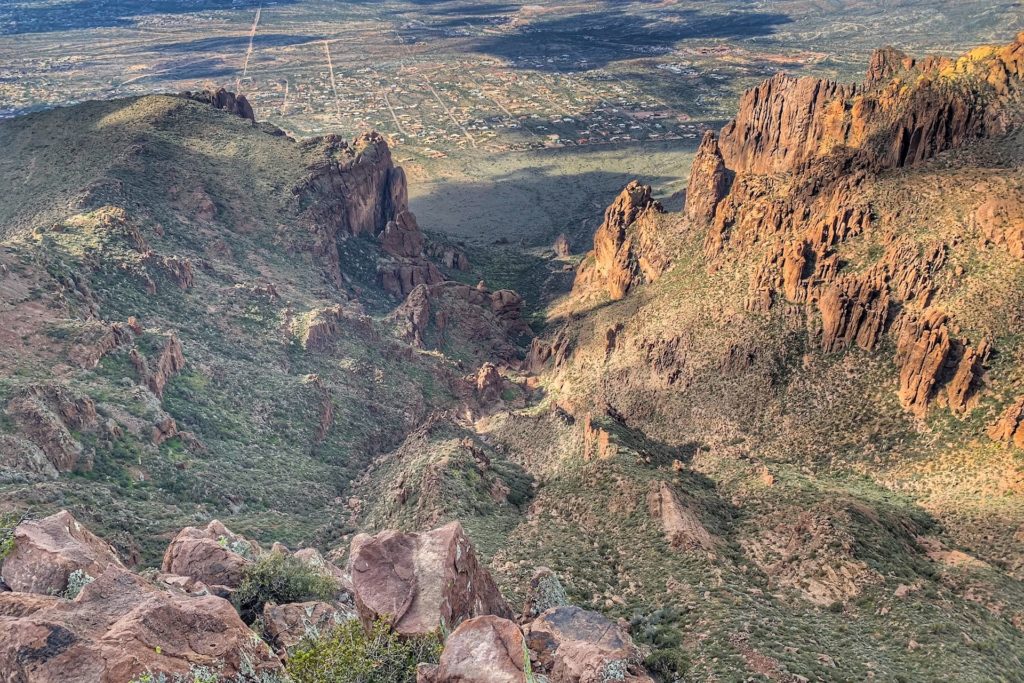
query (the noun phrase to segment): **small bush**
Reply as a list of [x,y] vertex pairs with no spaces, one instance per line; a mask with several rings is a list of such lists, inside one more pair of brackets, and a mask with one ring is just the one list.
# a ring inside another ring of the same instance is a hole
[[386,622],[377,621],[368,634],[356,619],[337,627],[319,638],[309,638],[298,645],[289,657],[288,671],[294,683],[415,683],[417,663],[438,663],[443,644],[440,634],[407,638],[394,634]]
[[14,531],[20,521],[17,517],[8,514],[4,514],[0,516],[0,565],[14,547]]
[[270,553],[261,557],[246,568],[242,581],[232,598],[245,623],[252,623],[262,612],[264,606],[268,601],[281,604],[314,600],[329,600],[337,591],[337,586],[332,578],[295,558],[279,553]]
[[86,586],[94,581],[94,577],[91,576],[83,570],[79,569],[72,572],[69,576],[67,586],[62,595],[67,599],[74,600]]

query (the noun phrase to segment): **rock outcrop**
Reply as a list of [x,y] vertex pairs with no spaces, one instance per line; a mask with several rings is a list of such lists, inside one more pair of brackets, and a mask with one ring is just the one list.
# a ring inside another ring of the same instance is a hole
[[255,638],[228,601],[212,596],[196,597],[159,589],[117,565],[111,565],[84,588],[75,600],[15,592],[0,593],[0,657],[0,668],[6,680],[45,683],[93,682],[98,683],[123,683],[144,674],[186,675],[195,667],[207,667],[228,681],[246,669],[256,672],[278,672],[282,665],[263,642]]
[[184,369],[185,361],[182,345],[175,334],[171,333],[165,336],[162,346],[154,356],[147,358],[142,355],[137,349],[133,349],[130,354],[130,359],[140,377],[140,381],[147,386],[160,399],[163,395],[164,388],[170,380]]
[[55,472],[86,471],[92,469],[92,455],[75,436],[75,432],[86,432],[94,429],[98,424],[95,402],[91,398],[77,394],[67,387],[57,384],[35,385],[21,391],[12,398],[5,407],[5,412],[14,423],[19,434],[41,451]]
[[490,614],[466,620],[448,637],[438,665],[420,665],[417,674],[417,683],[527,683],[526,670],[529,654],[525,646],[523,634],[514,622]]
[[161,568],[164,573],[186,576],[201,582],[220,595],[227,595],[240,584],[245,569],[259,553],[259,547],[255,543],[233,533],[217,520],[213,520],[204,528],[187,527],[181,530],[170,543],[164,555]]
[[451,628],[472,617],[488,615],[510,618],[511,612],[490,575],[479,562],[472,544],[457,521],[441,528],[418,534],[409,534],[388,530],[375,536],[359,535],[352,542],[350,565],[355,602],[360,619],[368,626],[378,619],[387,619],[398,634],[411,635],[431,633],[442,626]]
[[656,481],[651,483],[647,498],[648,511],[652,519],[659,523],[663,530],[667,542],[673,549],[687,551],[692,550],[712,552],[720,545],[720,541],[707,530],[691,507],[684,505],[679,496],[669,483]]
[[711,131],[706,131],[692,163],[686,194],[685,213],[692,222],[703,224],[712,221],[718,203],[728,194],[730,182],[730,174],[725,165],[715,134]]
[[1024,449],[1024,395],[1015,399],[1003,412],[997,422],[988,429],[988,434],[993,440]]
[[651,187],[633,181],[625,188],[606,211],[604,221],[595,234],[593,250],[580,265],[573,287],[574,293],[579,295],[591,290],[602,290],[613,300],[622,299],[633,286],[657,279],[669,265],[669,259],[659,246],[658,234],[660,223],[658,216],[664,213],[663,207],[651,197]]
[[612,680],[633,683],[654,683],[640,665],[641,655],[629,636],[617,625],[602,615],[573,606],[564,606],[548,610],[525,628],[527,645],[537,658],[538,668],[534,671],[546,674],[552,683],[604,683]]
[[420,348],[438,349],[448,344],[479,358],[511,363],[520,355],[519,340],[533,333],[523,318],[524,300],[512,290],[491,291],[481,286],[475,288],[455,282],[446,282],[432,286],[418,285],[389,317],[395,326],[398,337]]
[[279,605],[271,603],[265,604],[262,616],[264,634],[279,655],[286,657],[289,650],[297,645],[306,637],[326,633],[336,626],[354,617],[351,613],[339,609],[332,604],[321,602],[305,602]]
[[349,143],[336,134],[301,142],[303,154],[308,161],[309,174],[293,191],[301,211],[301,217],[313,239],[307,246],[322,265],[329,280],[339,287],[344,285],[338,247],[350,236],[369,235],[378,239],[383,250],[394,258],[394,262],[381,266],[379,277],[385,290],[398,296],[406,296],[417,284],[433,284],[444,280],[437,268],[423,257],[424,240],[414,216],[408,209],[407,179],[403,170],[394,164],[389,147],[383,137],[376,133],[366,133]]
[[182,96],[192,100],[210,105],[217,109],[223,110],[255,123],[255,112],[245,96],[221,88],[215,91],[207,90],[199,92],[185,92]]
[[0,568],[0,576],[10,589],[17,592],[56,595],[63,593],[67,588],[70,575],[78,571],[94,578],[110,567],[123,567],[113,548],[84,527],[66,510],[40,520],[23,522],[14,530],[14,545]]

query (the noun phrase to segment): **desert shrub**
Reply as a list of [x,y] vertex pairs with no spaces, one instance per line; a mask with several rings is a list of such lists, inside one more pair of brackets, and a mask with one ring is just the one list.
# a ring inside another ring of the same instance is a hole
[[294,683],[415,683],[417,663],[437,663],[442,649],[442,639],[440,634],[406,638],[395,635],[386,622],[377,621],[368,632],[358,620],[352,620],[319,637],[308,638],[297,646],[289,658],[288,671]]
[[279,553],[270,553],[261,557],[245,569],[242,582],[231,598],[246,624],[251,623],[259,616],[268,601],[280,604],[316,600],[329,600],[337,591],[337,586],[331,577],[293,557]]
[[20,520],[13,515],[7,514],[0,514],[0,565],[14,547],[14,531]]
[[70,600],[75,599],[86,586],[94,581],[94,577],[91,576],[83,570],[77,569],[69,574],[67,586],[62,596]]

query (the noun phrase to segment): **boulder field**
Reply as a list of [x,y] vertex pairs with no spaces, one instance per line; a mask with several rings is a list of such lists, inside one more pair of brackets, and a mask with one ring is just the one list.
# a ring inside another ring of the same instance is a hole
[[[261,680],[284,673],[290,650],[307,638],[328,632],[332,627],[357,618],[366,629],[383,620],[400,638],[449,633],[438,664],[421,663],[416,673],[418,683],[526,683],[541,673],[551,683],[650,682],[640,663],[644,657],[625,629],[602,615],[569,604],[554,572],[540,567],[528,588],[527,607],[518,619],[485,568],[459,521],[422,534],[389,530],[353,538],[346,569],[335,566],[312,548],[291,551],[279,543],[267,550],[213,519],[205,528],[186,527],[169,543],[160,572],[128,570],[111,546],[87,530],[67,510],[43,519],[22,521],[15,529],[13,546],[0,567],[0,630],[10,635],[0,645],[0,681],[7,683],[123,683],[145,675],[185,676],[201,667],[225,680]],[[242,585],[248,566],[273,553],[289,555],[333,579],[337,589],[331,600],[265,605],[258,621],[247,626],[228,598]]]

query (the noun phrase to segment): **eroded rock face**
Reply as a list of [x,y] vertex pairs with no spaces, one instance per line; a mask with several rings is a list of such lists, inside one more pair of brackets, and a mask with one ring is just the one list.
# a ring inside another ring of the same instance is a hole
[[164,389],[170,380],[184,369],[185,361],[182,345],[174,333],[166,335],[160,350],[156,355],[149,358],[144,357],[136,348],[132,350],[129,357],[142,381],[158,398],[162,397]]
[[823,327],[821,344],[823,351],[830,352],[855,346],[869,351],[874,350],[879,343],[888,321],[890,298],[885,282],[879,278],[862,278],[854,276],[842,279],[825,289],[817,304],[822,320]]
[[244,95],[238,95],[223,88],[214,91],[208,90],[200,92],[186,92],[182,95],[189,99],[208,104],[215,108],[230,112],[242,118],[247,119],[255,123],[255,116],[253,108]]
[[1014,400],[1004,411],[997,422],[988,429],[988,434],[993,440],[1024,449],[1024,395]]
[[669,265],[668,257],[658,246],[659,215],[664,213],[663,207],[651,197],[651,187],[633,181],[624,189],[605,213],[604,221],[595,234],[593,252],[581,263],[573,287],[574,293],[582,294],[589,290],[603,290],[614,300],[623,298],[633,285],[654,281]]
[[389,530],[372,537],[362,533],[352,541],[350,565],[355,601],[360,619],[368,626],[380,617],[389,620],[398,634],[411,635],[431,633],[444,624],[448,629],[470,618],[489,614],[509,618],[511,613],[490,575],[479,562],[472,544],[457,521],[435,530],[418,534],[408,534]]
[[73,435],[73,431],[89,431],[98,425],[95,403],[89,397],[77,395],[65,386],[54,384],[33,386],[20,392],[8,402],[5,411],[15,424],[19,433],[38,448],[57,472],[92,469],[92,456]]
[[203,529],[188,527],[181,530],[170,543],[164,555],[161,567],[163,572],[192,578],[203,583],[216,593],[226,595],[240,584],[245,569],[260,551],[256,544],[232,533],[220,522],[214,519]]
[[674,550],[698,550],[708,552],[714,551],[720,543],[704,526],[694,511],[688,506],[684,505],[679,496],[668,482],[652,482],[647,497],[648,511],[652,518],[661,525],[667,541]]
[[67,511],[63,511],[37,521],[25,521],[16,528],[14,535],[15,542],[12,551],[4,560],[0,570],[3,580],[13,591],[49,595],[59,594],[67,589],[69,576],[78,570],[94,578],[100,575],[109,567],[123,567],[113,548],[84,527]]
[[388,317],[396,326],[397,335],[420,348],[439,348],[445,339],[450,344],[457,344],[478,357],[506,363],[513,362],[520,353],[518,342],[520,338],[533,333],[523,318],[524,301],[518,294],[510,290],[491,291],[483,287],[474,287],[454,282],[446,282],[432,286],[422,285],[415,288],[401,305]]
[[960,415],[972,408],[984,373],[984,366],[991,351],[988,339],[982,339],[976,346],[969,345],[966,341],[952,338],[947,324],[948,316],[940,310],[930,308],[920,315],[905,320],[897,345],[896,362],[900,369],[900,382],[899,395],[902,405],[916,416],[923,417],[933,401],[937,400]]
[[525,669],[528,655],[522,633],[514,622],[491,615],[466,620],[448,637],[438,665],[420,665],[417,674],[417,683],[527,683]]
[[716,137],[712,131],[706,131],[693,161],[686,192],[685,212],[692,222],[701,224],[709,222],[713,219],[717,205],[728,193],[730,181],[730,174],[725,165]]
[[979,230],[987,241],[1005,249],[1015,258],[1024,260],[1024,193],[1004,188],[995,188],[981,187],[980,193],[998,192],[1001,196],[990,196],[975,209],[970,218],[971,225]]
[[161,590],[119,566],[111,565],[83,590],[75,600],[13,592],[0,593],[0,668],[8,681],[123,683],[145,673],[187,674],[193,666],[207,666],[229,680],[241,671],[244,659],[257,671],[280,672],[280,662],[263,642],[254,638],[228,601],[214,596],[198,597]]
[[353,613],[341,610],[331,604],[322,602],[306,602],[278,605],[269,603],[265,605],[263,612],[264,633],[279,654],[284,655],[292,648],[297,645],[308,635],[324,634],[334,627],[354,617]]
[[303,182],[293,190],[302,209],[302,217],[312,237],[309,248],[321,263],[328,278],[339,287],[343,286],[338,247],[347,237],[367,234],[379,238],[385,251],[397,257],[415,259],[401,266],[408,269],[415,266],[424,271],[394,272],[389,276],[382,275],[386,289],[404,295],[416,285],[401,287],[405,280],[427,282],[433,277],[427,262],[422,260],[423,239],[413,214],[408,210],[407,182],[404,170],[394,165],[389,147],[383,137],[376,133],[366,133],[349,142],[334,134],[302,142],[303,155],[308,159],[309,173]]
[[617,625],[602,615],[573,606],[562,606],[547,611],[525,628],[527,644],[536,657],[540,667],[553,683],[604,683],[608,681],[626,681],[632,683],[648,683],[652,681],[640,665],[641,655],[629,636]]

